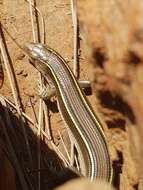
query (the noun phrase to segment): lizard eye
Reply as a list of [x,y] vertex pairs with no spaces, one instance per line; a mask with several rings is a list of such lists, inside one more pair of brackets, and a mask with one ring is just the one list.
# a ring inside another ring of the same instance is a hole
[[39,43],[37,45],[38,48],[43,48],[43,45]]
[[32,51],[38,54],[39,54],[41,50],[40,49],[40,48],[36,46],[34,47],[33,47]]
[[30,53],[32,53],[32,57],[35,59],[39,57],[38,53],[37,53],[33,51]]

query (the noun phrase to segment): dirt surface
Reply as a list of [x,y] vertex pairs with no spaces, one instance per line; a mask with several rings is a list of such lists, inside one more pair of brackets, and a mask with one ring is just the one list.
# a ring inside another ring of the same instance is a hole
[[[90,80],[92,87],[92,93],[88,98],[93,108],[99,112],[103,120],[108,125],[104,128],[109,146],[111,158],[113,162],[114,173],[113,184],[117,189],[124,190],[133,190],[142,189],[139,177],[141,165],[140,152],[143,152],[140,148],[140,138],[143,131],[142,126],[142,116],[143,112],[142,97],[143,93],[142,89],[143,83],[143,55],[142,51],[143,33],[143,26],[142,22],[143,10],[143,4],[139,1],[132,1],[128,4],[127,0],[123,2],[119,0],[118,2],[114,1],[98,0],[78,0],[78,13],[80,40],[80,53],[79,57],[80,69],[80,79]],[[70,0],[44,0],[42,1],[37,1],[37,6],[44,16],[46,29],[46,43],[61,54],[68,62],[69,66],[73,68],[73,31],[70,6]],[[38,116],[39,97],[37,95],[37,86],[38,72],[29,64],[28,59],[3,29],[9,53],[18,84],[20,94],[25,112],[34,119],[33,112],[30,103],[30,98]],[[15,40],[23,47],[26,42],[33,41],[28,3],[22,0],[0,0],[0,16],[2,24]],[[60,129],[63,124],[60,116],[58,112],[54,113],[50,110],[52,128],[54,136],[58,139],[57,129]],[[4,67],[4,84],[0,91],[1,94],[13,101],[10,85]]]

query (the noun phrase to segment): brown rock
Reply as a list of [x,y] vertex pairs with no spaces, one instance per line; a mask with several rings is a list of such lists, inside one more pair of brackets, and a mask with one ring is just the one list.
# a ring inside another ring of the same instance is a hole
[[82,178],[83,179],[80,179],[72,180],[57,188],[54,190],[114,190],[110,185],[102,181],[96,180],[95,182],[91,182],[90,180]]

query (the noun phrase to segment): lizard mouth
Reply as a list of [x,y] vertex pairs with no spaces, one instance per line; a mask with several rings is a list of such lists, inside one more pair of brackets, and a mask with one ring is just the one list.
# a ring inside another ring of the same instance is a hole
[[24,49],[29,56],[32,54],[33,49],[35,45],[34,43],[26,43],[24,47]]

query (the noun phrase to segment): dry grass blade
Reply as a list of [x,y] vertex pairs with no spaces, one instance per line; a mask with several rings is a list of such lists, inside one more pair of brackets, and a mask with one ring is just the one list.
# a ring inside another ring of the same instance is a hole
[[10,65],[9,62],[8,56],[6,51],[2,34],[2,30],[0,27],[0,48],[3,60],[3,63],[5,67],[8,77],[9,81],[13,96],[16,107],[19,114],[20,116],[21,114],[20,107],[18,101],[18,94],[16,89],[15,82],[12,70]]
[[30,16],[31,20],[30,18],[31,22],[32,29],[33,37],[33,41],[36,42],[36,33],[34,27],[34,21],[33,12],[32,5],[33,3],[34,5],[33,0],[29,0],[29,6]]
[[[21,184],[23,190],[28,190],[29,188],[24,176],[24,175],[19,162],[16,155],[13,147],[8,134],[6,128],[5,123],[4,123],[2,118],[0,115],[0,123],[4,132],[5,137],[7,142],[8,148],[9,151],[12,158],[12,161],[15,168]],[[4,107],[4,109],[6,116],[7,120],[6,121],[7,125],[11,128],[11,126],[10,119],[7,118],[10,118],[9,114],[6,108],[6,106],[7,106],[5,101],[3,101],[5,100],[1,98],[0,102],[1,102]]]
[[27,53],[24,49],[24,48],[21,47],[21,46],[16,40],[4,26],[4,25],[1,24],[2,29],[4,29],[4,30],[11,39],[18,47],[23,53],[27,55]]
[[[33,40],[34,42],[38,41],[42,41],[43,44],[45,40],[45,28],[44,21],[43,17],[41,13],[38,8],[34,5],[36,5],[36,1],[28,0],[26,1],[29,2],[30,14],[31,23],[33,35]],[[41,132],[41,127],[43,120],[43,101],[44,100],[40,99],[39,106],[39,112],[38,125],[37,138],[38,136],[37,140],[38,139],[37,143],[38,163],[38,189],[40,190],[40,180],[41,176],[40,172],[41,166],[40,162],[41,158],[40,160],[41,154],[40,142]],[[40,14],[42,23],[42,32],[43,30],[42,36],[42,40],[40,40],[41,38],[39,31],[40,31],[39,26],[37,11]],[[35,16],[37,28],[37,40],[36,38],[36,34],[34,26],[34,16]],[[42,77],[40,73],[39,72],[40,84],[42,87]],[[36,14],[33,14],[32,9],[33,7],[35,11],[34,13]]]
[[[38,129],[38,124],[33,121],[26,113],[22,112],[22,115],[32,124]],[[3,98],[12,108],[16,109],[16,106],[9,100],[5,97],[1,96],[0,97]],[[41,129],[42,134],[45,136],[48,141],[49,141],[52,139]]]
[[1,51],[0,52],[0,89],[2,87],[4,79],[4,76],[2,64],[2,60]]
[[53,148],[58,155],[63,161],[66,166],[70,166],[70,163],[69,162],[62,153],[56,145],[52,142],[51,143],[51,144]]
[[38,142],[37,140],[38,155],[38,171],[39,169],[38,174],[38,181],[39,181],[38,185],[38,189],[40,190],[40,181],[41,175],[40,174],[41,164],[41,160],[40,162],[41,158],[40,160],[41,156],[41,147],[40,149],[41,145],[40,143],[41,133],[41,128],[43,121],[43,112],[42,99],[40,99],[39,107],[39,111],[38,126],[37,136],[38,138],[37,137]]
[[73,65],[74,63],[73,67],[73,70],[74,74],[77,78],[79,77],[78,68],[78,31],[77,16],[77,11],[76,0],[71,0],[71,5],[72,17],[74,32],[74,37],[73,41],[74,47],[74,56]]
[[48,109],[44,101],[43,103],[43,107],[44,111],[45,121],[46,132],[50,138],[51,141],[52,139],[52,135],[51,134],[49,120],[49,116]]
[[70,158],[71,158],[70,161],[70,165],[73,166],[74,164],[74,144],[71,140],[71,145]]
[[22,105],[18,105],[20,104],[19,97],[18,90],[16,84],[16,82],[10,61],[8,53],[6,49],[6,46],[2,31],[1,24],[0,27],[0,49],[2,54],[4,66],[5,66],[6,71],[9,81],[12,92],[12,93],[16,107],[18,113],[21,120],[21,124],[23,131],[24,136],[27,150],[29,157],[29,159],[32,165],[32,158],[29,144],[26,131],[25,127],[22,121],[23,121],[23,119],[20,107]]
[[36,122],[38,125],[38,121],[35,109],[34,108],[31,98],[32,97],[29,97],[30,105],[32,109],[35,120],[35,124]]
[[76,165],[77,170],[80,171],[80,169],[78,159],[76,155],[75,154],[74,158]]
[[62,144],[67,155],[69,162],[71,160],[70,156],[65,144],[62,136],[59,130],[58,133],[60,137]]
[[[60,158],[64,161],[65,165],[70,166],[69,162],[67,160],[60,150],[59,149],[51,140],[51,136],[48,136],[46,132],[42,129],[41,128],[41,132],[47,140],[48,141],[50,141],[53,148]],[[35,126],[38,131],[38,124],[34,123],[34,122],[28,115],[23,112],[22,113],[22,114],[29,122]],[[15,109],[16,109],[16,107],[11,101],[4,97],[0,96],[2,98],[11,106]]]
[[31,8],[32,10],[32,8],[36,10],[38,13],[40,17],[41,23],[41,36],[40,34],[41,38],[40,39],[41,43],[45,43],[45,23],[44,18],[41,12],[34,4],[34,3],[31,2],[31,0],[24,0],[29,3],[30,9],[31,22],[32,26],[32,30],[34,42],[36,42],[36,40],[34,36],[36,36],[34,28],[34,21],[33,14],[31,14],[32,12]]

